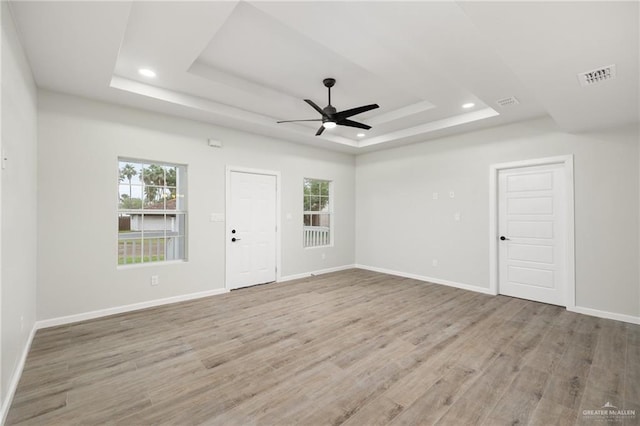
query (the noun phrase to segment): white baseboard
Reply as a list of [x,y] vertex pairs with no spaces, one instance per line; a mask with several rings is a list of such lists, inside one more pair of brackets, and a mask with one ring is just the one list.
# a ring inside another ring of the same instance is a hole
[[344,265],[336,267],[330,268],[309,272],[291,275],[280,277],[279,282],[284,282],[298,279],[307,278],[311,276],[324,274],[328,273],[335,272],[356,268],[357,265],[351,264],[349,265]]
[[[356,264],[355,268],[363,269],[392,275],[440,284],[491,295],[496,295],[490,289],[434,278],[422,276],[414,274],[390,270],[383,268],[373,267],[364,265]],[[640,324],[640,317],[629,315],[616,313],[583,307],[575,306],[573,307],[567,307],[567,310],[573,312],[591,316],[620,321],[635,324]]]
[[364,265],[356,264],[355,267],[356,268],[398,276],[406,278],[409,278],[432,283],[444,285],[457,288],[481,293],[491,295],[496,295],[490,289],[473,285],[461,283],[435,278],[423,276],[415,274],[397,271]]
[[[46,328],[78,322],[107,316],[122,313],[133,311],[174,303],[227,293],[229,290],[222,288],[196,293],[189,294],[154,300],[127,305],[93,311],[78,314],[37,321],[36,324],[36,329]],[[302,278],[350,269],[356,267],[352,264],[332,268],[281,277],[277,282],[283,282]]]
[[222,288],[200,292],[147,301],[133,304],[104,309],[55,318],[37,321],[36,324],[37,329],[47,328],[62,325],[108,316],[116,314],[139,310],[168,304],[180,302],[227,293],[227,289]]
[[589,308],[576,306],[574,307],[567,307],[567,310],[573,312],[592,316],[620,321],[635,324],[640,324],[640,317],[636,316],[629,315],[616,313]]
[[36,332],[38,328],[36,324],[34,324],[17,365],[13,373],[4,399],[0,408],[0,425],[4,425],[12,402],[20,380],[25,364],[29,352]]

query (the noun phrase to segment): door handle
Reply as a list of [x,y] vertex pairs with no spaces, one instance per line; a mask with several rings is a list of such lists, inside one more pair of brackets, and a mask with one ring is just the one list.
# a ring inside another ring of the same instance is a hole
[[500,236],[500,240],[502,241],[509,240],[511,239],[504,236]]
[[234,237],[230,240],[233,242],[235,242],[241,240],[240,238],[236,238]]

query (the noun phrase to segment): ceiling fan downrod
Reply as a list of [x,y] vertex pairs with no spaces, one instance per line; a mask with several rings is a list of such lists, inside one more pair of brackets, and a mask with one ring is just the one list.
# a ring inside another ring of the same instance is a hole
[[331,106],[331,89],[335,84],[336,80],[333,78],[326,78],[323,80],[323,84],[328,88],[328,106]]

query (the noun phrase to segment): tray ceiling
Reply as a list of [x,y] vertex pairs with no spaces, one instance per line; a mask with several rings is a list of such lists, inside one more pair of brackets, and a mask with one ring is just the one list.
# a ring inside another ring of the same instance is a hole
[[[40,87],[204,121],[297,142],[354,153],[431,139],[440,136],[547,115],[569,132],[638,121],[638,4],[603,2],[580,3],[526,2],[264,2],[48,2],[11,2],[11,9]],[[332,104],[339,110],[376,102],[381,108],[353,117],[374,127],[358,138],[359,129],[339,127],[315,138],[316,123],[275,124],[277,120],[319,117],[302,99],[308,98],[325,107],[327,94],[321,79],[332,76],[338,82],[332,90]],[[616,63],[618,77],[597,87],[581,87],[576,73]],[[501,108],[495,101],[515,95],[520,104]],[[157,77],[149,78],[139,74],[140,67],[154,69]],[[589,114],[595,108],[606,109],[606,113]],[[464,103],[474,103],[470,109],[461,108]]]

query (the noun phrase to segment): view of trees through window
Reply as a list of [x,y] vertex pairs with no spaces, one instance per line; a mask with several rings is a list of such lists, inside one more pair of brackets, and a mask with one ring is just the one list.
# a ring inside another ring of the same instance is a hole
[[303,221],[304,247],[324,246],[331,244],[331,203],[330,198],[331,182],[324,180],[304,178],[303,208],[304,212],[303,217]]
[[118,204],[118,264],[130,264],[185,259],[186,203],[185,193],[186,185],[186,166],[119,159]]
[[143,207],[143,201],[145,207],[163,202],[163,201],[175,199],[177,195],[176,186],[177,166],[163,166],[156,164],[136,164],[119,162],[121,163],[120,174],[120,189],[119,193],[120,199],[120,207],[126,209],[139,209]]

